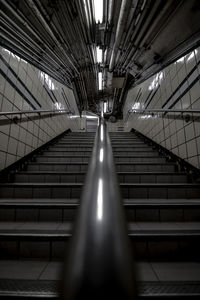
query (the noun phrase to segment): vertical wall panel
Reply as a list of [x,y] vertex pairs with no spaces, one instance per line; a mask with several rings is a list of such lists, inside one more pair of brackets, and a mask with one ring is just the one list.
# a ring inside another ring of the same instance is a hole
[[[72,89],[69,88],[49,77],[44,80],[44,75],[41,71],[4,48],[0,48],[1,63],[0,86],[0,111],[4,112],[11,111],[41,109],[55,109],[60,108],[67,109],[65,100],[62,94],[63,89],[67,97],[70,106],[77,118],[71,118],[67,115],[63,115],[45,118],[41,119],[37,119],[39,116],[37,113],[32,115],[23,115],[24,121],[17,124],[12,122],[13,116],[0,116],[0,169],[4,168],[53,138],[69,128],[73,131],[80,131],[80,121],[78,117],[78,110]],[[33,119],[34,115],[37,118]]]
[[[190,114],[190,120],[183,119],[181,113],[169,113],[164,116],[160,114],[155,114],[153,117],[150,113],[142,114],[137,114],[137,113],[128,115],[128,110],[133,109],[155,108],[190,109],[196,109],[200,110],[200,48],[198,48],[173,63],[160,72],[139,85],[131,89],[128,94],[126,99],[123,113],[125,125],[125,131],[134,128],[155,141],[182,158],[189,162],[200,169],[200,114]],[[140,89],[141,93],[139,100],[137,100],[137,95]]]

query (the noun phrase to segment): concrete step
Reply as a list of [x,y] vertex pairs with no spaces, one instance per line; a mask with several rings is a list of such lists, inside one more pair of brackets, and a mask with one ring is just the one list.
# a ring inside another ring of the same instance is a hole
[[27,171],[55,171],[62,172],[60,171],[74,172],[78,172],[87,171],[88,165],[88,163],[84,162],[80,163],[74,162],[69,163],[55,162],[39,162],[41,163],[34,162],[30,162],[27,166]]
[[190,178],[190,176],[185,173],[161,172],[118,172],[118,176],[120,184],[121,183],[187,183]]
[[171,162],[163,163],[137,162],[136,163],[124,162],[117,162],[115,163],[117,172],[175,172],[177,169],[177,167],[175,163],[169,163]]
[[200,198],[196,199],[124,199],[124,204],[127,220],[136,222],[137,221],[142,222],[140,221],[149,222],[200,222]]
[[117,145],[112,145],[112,150],[115,151],[125,151],[123,152],[130,151],[138,151],[136,152],[145,151],[152,151],[152,147],[144,144],[140,146],[131,146],[130,144],[126,145],[119,144]]
[[0,184],[0,197],[7,198],[41,198],[41,196],[44,198],[80,198],[81,191],[83,184],[79,183],[6,183],[4,184]]
[[54,150],[44,150],[42,153],[42,155],[63,155],[61,156],[70,155],[68,156],[72,155],[72,156],[74,155],[91,156],[92,152],[92,149],[87,151],[84,151],[79,149],[79,150],[74,151],[68,150],[56,150],[58,151]]
[[65,142],[59,141],[55,143],[57,146],[63,145],[64,146],[72,145],[73,146],[79,145],[81,146],[85,146],[90,145],[92,147],[94,143],[93,141],[85,142],[87,141],[76,140],[78,141],[73,141],[69,142],[71,141]]
[[[5,198],[0,199],[0,221],[23,222],[61,222],[74,220],[76,210],[79,205],[79,199],[73,198],[17,198],[13,199]],[[124,199],[123,202],[128,222],[129,221],[134,222],[138,221],[153,222],[176,222],[174,221],[183,222],[200,222],[200,198],[196,199]]]
[[74,145],[63,146],[53,145],[55,146],[50,146],[45,150],[56,151],[89,151],[91,152],[93,148],[93,146],[87,146],[89,145],[81,146],[72,146]]
[[[53,222],[0,222],[0,232],[1,258],[38,259],[38,258],[51,260],[54,259],[63,259],[67,245],[66,243],[69,239],[71,237],[73,226],[72,222],[65,222],[63,223]],[[191,252],[192,250],[193,255],[192,259],[199,257],[200,245],[199,239],[200,237],[200,222],[182,223],[184,222],[167,222],[163,223],[153,222],[132,222],[128,224],[128,233],[133,243],[135,254],[138,259],[145,258],[143,257],[152,259],[157,258],[171,258],[175,259],[179,258],[190,259]],[[193,249],[190,248],[192,244]]]
[[198,199],[200,194],[200,186],[199,184],[175,183],[176,184],[168,183],[151,183],[153,184],[146,183],[142,184],[132,183],[121,183],[120,186],[123,198],[133,198],[131,199],[137,198],[146,199],[151,198],[156,199],[154,198],[160,199],[158,198],[173,199],[189,199],[193,198]]
[[153,162],[160,163],[165,163],[166,161],[166,157],[155,155],[157,156],[148,156],[140,155],[140,153],[137,154],[139,155],[114,155],[114,158],[115,162],[131,162],[138,163],[136,162],[142,163],[140,162],[155,163]]
[[135,146],[145,146],[150,147],[150,146],[141,141],[133,141],[135,140],[130,141],[126,141],[120,140],[121,141],[117,140],[119,141],[115,140],[117,141],[111,141],[112,146],[117,146],[115,145],[119,146],[117,145],[122,146],[128,146],[126,147]]
[[[91,157],[90,155],[64,155],[58,154],[60,155],[53,154],[55,155],[46,154],[42,154],[44,155],[38,155],[34,157],[35,161],[40,162],[66,162],[64,163],[73,162],[81,162],[79,163],[85,162],[89,162],[89,161]],[[166,162],[166,158],[161,156],[146,156],[148,157],[142,156],[131,156],[115,155],[114,158],[116,162],[146,162],[151,163],[153,162],[162,163]]]
[[14,178],[14,182],[23,182],[36,183],[34,182],[47,183],[51,182],[54,183],[70,183],[68,182],[75,183],[81,183],[83,182],[85,178],[86,172],[65,172],[51,171],[47,172],[41,171],[29,171],[25,172],[19,172],[15,173]]
[[114,156],[116,155],[123,156],[125,153],[127,157],[128,156],[138,156],[143,157],[141,156],[150,157],[155,156],[159,157],[160,155],[159,153],[154,150],[150,149],[151,150],[144,150],[140,151],[136,150],[129,151],[121,150],[122,151],[113,150],[113,154]]
[[62,154],[56,155],[57,154],[52,155],[46,154],[42,154],[44,155],[38,155],[34,157],[35,161],[40,162],[59,162],[68,163],[75,162],[80,163],[85,162],[89,162],[89,161],[91,157],[90,155],[86,155],[88,156],[81,154],[83,155],[60,155]]
[[[175,172],[177,168],[176,164],[174,163],[151,163],[143,162],[139,163],[121,162],[117,162],[116,164],[116,168],[117,172]],[[58,162],[29,162],[27,166],[26,165],[27,171],[61,171],[76,172],[87,171],[88,163],[84,162],[80,163],[76,162],[70,162],[66,163]]]
[[[86,173],[84,172],[65,172],[51,171],[47,172],[41,171],[28,171],[24,172],[15,172],[13,182],[41,182],[39,183],[46,182],[58,182],[62,183],[69,182],[73,182],[75,183],[84,181]],[[177,173],[155,172],[118,172],[119,182],[124,183],[187,183],[190,176],[185,173]]]
[[[136,263],[136,276],[138,291],[138,295],[137,299],[180,299],[188,297],[188,299],[198,299],[200,296],[200,283],[199,279],[200,275],[200,263],[187,261],[186,262],[178,261],[171,261],[168,263],[164,261],[147,261],[143,260]],[[12,297],[18,299],[27,299],[30,294],[30,299],[60,299],[59,295],[61,294],[60,283],[62,268],[62,263],[61,261],[29,260],[0,260],[0,296],[9,299]]]

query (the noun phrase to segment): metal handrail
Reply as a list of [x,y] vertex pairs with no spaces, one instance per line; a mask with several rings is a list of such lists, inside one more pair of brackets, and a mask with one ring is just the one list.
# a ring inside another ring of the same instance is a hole
[[193,109],[195,110],[185,109],[186,110],[180,109],[131,109],[127,112],[132,113],[143,113],[150,112],[155,113],[159,112],[164,113],[172,112],[179,113],[200,113],[200,110],[197,110]]
[[29,114],[40,113],[38,114],[43,113],[59,113],[57,112],[62,113],[72,113],[74,112],[64,109],[58,109],[60,110],[56,109],[58,110],[22,110],[18,111],[4,112],[0,112],[0,116],[3,115],[14,115]]
[[100,117],[98,127],[95,138],[93,151],[80,203],[80,205],[69,250],[67,254],[64,272],[64,299],[70,300],[87,299],[89,300],[94,299],[134,299],[135,291],[135,277],[134,273],[132,252],[129,243],[128,233],[125,218],[122,202],[116,175],[111,144],[104,119]]

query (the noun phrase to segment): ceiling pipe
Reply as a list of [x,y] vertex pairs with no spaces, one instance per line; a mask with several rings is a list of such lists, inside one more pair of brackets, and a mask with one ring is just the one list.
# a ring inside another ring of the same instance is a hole
[[109,2],[108,15],[108,22],[110,26],[112,24],[113,10],[114,4],[114,0],[110,0]]
[[123,33],[125,25],[126,25],[127,18],[128,12],[129,14],[129,9],[132,1],[130,0],[122,0],[120,11],[120,13],[117,26],[115,38],[114,46],[112,50],[110,62],[109,67],[109,71],[112,72],[114,67],[116,57]]
[[13,9],[5,0],[1,0],[2,3],[14,16],[28,31],[29,32],[36,38],[38,42],[45,45],[47,51],[47,48],[52,55],[52,56],[56,58],[60,63],[62,65],[66,68],[68,68],[67,64],[66,67],[65,64],[62,60],[61,60],[59,56],[55,54],[55,53],[48,44],[48,43],[43,41],[39,35],[34,31],[28,23],[28,22],[25,18],[21,16],[21,12],[18,10]]
[[73,69],[77,74],[79,73],[76,67],[73,63],[71,59],[66,53],[62,46],[55,36],[54,33],[43,17],[42,15],[35,4],[32,0],[26,0],[28,3],[30,7],[35,13],[38,18],[44,27],[50,35],[55,42],[58,47],[64,55],[69,63]]

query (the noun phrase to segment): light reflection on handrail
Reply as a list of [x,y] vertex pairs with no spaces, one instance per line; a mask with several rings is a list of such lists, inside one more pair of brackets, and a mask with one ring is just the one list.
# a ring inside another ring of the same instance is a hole
[[101,116],[96,134],[93,151],[82,195],[73,234],[70,243],[69,250],[66,256],[66,261],[64,269],[64,299],[69,300],[77,300],[81,299],[94,300],[110,299],[133,300],[135,295],[135,277],[132,253],[130,246],[124,212],[115,170],[111,145],[105,122]]

